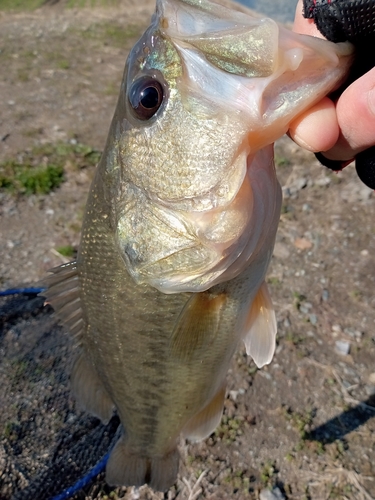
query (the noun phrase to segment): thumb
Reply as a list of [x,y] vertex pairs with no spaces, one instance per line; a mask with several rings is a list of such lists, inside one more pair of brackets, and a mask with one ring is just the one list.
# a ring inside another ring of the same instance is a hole
[[[296,143],[307,150],[315,152],[328,150],[334,146],[339,136],[339,130],[334,103],[328,98],[324,98],[311,108],[300,115],[290,124],[288,134]],[[293,31],[302,34],[323,38],[312,19],[307,19],[303,17],[303,1],[299,0],[296,9]]]
[[334,147],[324,154],[327,158],[337,160],[347,160],[353,157],[360,152],[375,144],[375,67],[350,85],[342,94],[338,100],[336,106],[336,111],[338,123],[340,130],[339,138]]

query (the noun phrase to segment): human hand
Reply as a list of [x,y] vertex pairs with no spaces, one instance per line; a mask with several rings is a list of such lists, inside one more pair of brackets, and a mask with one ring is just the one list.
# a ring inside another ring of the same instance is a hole
[[[302,147],[312,152],[324,152],[324,156],[329,159],[342,161],[342,167],[347,164],[360,152],[375,145],[375,68],[373,68],[346,88],[335,104],[326,97],[295,120],[290,125],[289,134],[294,141]],[[312,19],[304,19],[302,12],[302,0],[299,0],[297,7],[293,30],[299,33],[322,37]]]

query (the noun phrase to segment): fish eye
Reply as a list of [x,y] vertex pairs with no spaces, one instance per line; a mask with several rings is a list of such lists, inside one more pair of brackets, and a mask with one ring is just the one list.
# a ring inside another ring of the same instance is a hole
[[164,91],[161,83],[155,79],[150,77],[144,77],[137,80],[131,85],[128,96],[129,102],[136,117],[142,120],[147,120],[154,116],[162,104],[164,97]]

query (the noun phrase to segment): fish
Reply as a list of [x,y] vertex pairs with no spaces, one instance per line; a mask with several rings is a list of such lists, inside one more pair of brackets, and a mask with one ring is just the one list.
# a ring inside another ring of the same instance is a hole
[[190,442],[202,441],[214,431],[221,419],[226,392],[226,375],[233,356],[242,343],[258,368],[270,363],[275,351],[277,321],[265,278],[272,255],[281,209],[282,196],[273,161],[273,142],[288,130],[289,122],[340,84],[347,73],[352,55],[352,47],[293,33],[267,18],[257,18],[233,4],[224,6],[212,0],[158,0],[150,25],[128,55],[116,109],[106,144],[89,191],[77,260],[53,269],[45,282],[47,299],[76,340],[77,355],[72,368],[71,387],[78,404],[106,423],[116,410],[124,431],[112,450],[106,466],[106,481],[112,485],[148,485],[155,490],[166,491],[177,479],[179,463],[178,442],[180,436]]

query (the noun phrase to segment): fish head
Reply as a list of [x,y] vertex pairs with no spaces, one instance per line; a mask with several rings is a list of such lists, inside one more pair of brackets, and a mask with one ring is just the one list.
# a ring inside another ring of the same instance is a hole
[[206,210],[226,204],[228,199],[234,196],[242,182],[245,174],[247,153],[246,132],[240,112],[228,106],[219,110],[214,100],[199,93],[199,88],[193,89],[178,48],[170,38],[161,30],[159,24],[149,29],[132,51],[127,64],[127,74],[122,88],[124,114],[125,118],[122,124],[120,152],[124,180],[141,189],[151,199],[175,210]]
[[102,165],[104,182],[109,188],[112,220],[118,246],[128,271],[137,283],[146,283],[166,293],[203,291],[240,273],[258,250],[267,233],[276,230],[280,207],[280,190],[274,170],[271,147],[262,153],[263,165],[256,159],[258,152],[285,132],[291,119],[325,94],[345,73],[343,61],[350,51],[321,40],[312,43],[305,37],[284,31],[271,19],[259,19],[207,0],[158,0],[150,26],[131,51],[126,66],[119,99]]

